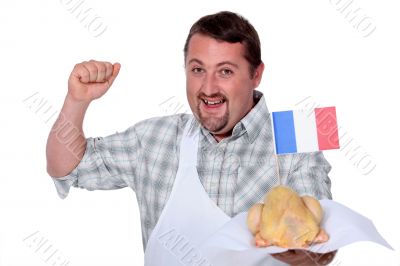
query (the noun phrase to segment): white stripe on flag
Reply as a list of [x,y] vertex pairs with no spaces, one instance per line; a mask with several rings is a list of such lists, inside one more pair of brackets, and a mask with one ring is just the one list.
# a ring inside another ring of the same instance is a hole
[[310,114],[309,112],[300,110],[295,110],[297,111],[293,111],[294,124],[295,128],[297,151],[298,153],[305,152],[311,152],[319,150],[317,133],[315,116],[314,112]]

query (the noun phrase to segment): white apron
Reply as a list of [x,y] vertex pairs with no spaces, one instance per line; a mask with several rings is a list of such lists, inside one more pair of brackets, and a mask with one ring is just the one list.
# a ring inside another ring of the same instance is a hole
[[145,266],[179,266],[183,265],[198,266],[230,266],[234,265],[247,266],[287,265],[278,261],[258,248],[244,252],[220,252],[214,248],[212,237],[218,236],[218,232],[231,220],[209,197],[201,183],[196,168],[199,131],[191,136],[188,135],[192,121],[189,119],[183,133],[180,148],[179,166],[170,196],[148,241],[145,253]]

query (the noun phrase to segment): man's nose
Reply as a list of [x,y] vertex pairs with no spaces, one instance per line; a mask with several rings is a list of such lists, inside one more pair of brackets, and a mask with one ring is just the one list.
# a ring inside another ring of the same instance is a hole
[[217,78],[216,78],[215,74],[211,73],[208,73],[205,77],[203,81],[203,92],[207,95],[211,95],[219,91],[218,82]]

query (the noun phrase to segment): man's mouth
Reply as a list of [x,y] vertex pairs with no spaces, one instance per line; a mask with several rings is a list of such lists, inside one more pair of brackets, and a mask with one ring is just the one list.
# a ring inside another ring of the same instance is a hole
[[203,98],[200,100],[202,100],[204,104],[208,107],[217,107],[226,102],[226,100],[224,99],[218,99],[212,100]]

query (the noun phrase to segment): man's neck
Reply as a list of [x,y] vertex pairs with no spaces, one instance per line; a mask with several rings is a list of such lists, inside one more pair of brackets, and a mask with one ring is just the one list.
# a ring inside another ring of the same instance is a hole
[[225,133],[221,134],[212,134],[215,139],[218,143],[223,140],[223,139],[231,136],[232,134],[233,129],[231,129],[231,130]]

